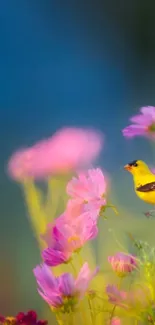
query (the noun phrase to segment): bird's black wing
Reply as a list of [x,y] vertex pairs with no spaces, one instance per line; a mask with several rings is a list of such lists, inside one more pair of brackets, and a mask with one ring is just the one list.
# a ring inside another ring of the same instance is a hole
[[148,183],[144,185],[142,185],[136,188],[137,191],[142,192],[150,192],[155,191],[155,182],[150,182],[152,183]]

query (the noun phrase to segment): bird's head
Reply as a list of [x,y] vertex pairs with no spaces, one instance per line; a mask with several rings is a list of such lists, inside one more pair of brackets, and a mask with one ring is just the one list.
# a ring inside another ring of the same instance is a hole
[[150,172],[150,170],[146,163],[141,160],[135,160],[131,162],[124,166],[124,169],[128,171],[133,175],[140,174],[145,174]]

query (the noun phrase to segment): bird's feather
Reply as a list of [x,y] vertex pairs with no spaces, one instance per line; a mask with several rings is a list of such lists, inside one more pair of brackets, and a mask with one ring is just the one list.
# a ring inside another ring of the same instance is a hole
[[136,188],[136,191],[141,192],[150,192],[155,191],[155,181],[153,182],[151,182],[144,185],[142,185]]

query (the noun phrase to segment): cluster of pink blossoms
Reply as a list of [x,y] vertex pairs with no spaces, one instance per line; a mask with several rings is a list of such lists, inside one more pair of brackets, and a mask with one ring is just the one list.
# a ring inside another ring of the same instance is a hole
[[[41,296],[50,306],[55,311],[66,313],[73,312],[78,303],[85,295],[91,281],[98,274],[98,266],[91,272],[87,260],[82,266],[78,274],[74,276],[70,273],[64,273],[57,277],[54,274],[51,268],[63,264],[70,263],[74,255],[81,250],[85,243],[96,238],[98,233],[98,219],[106,207],[107,203],[106,193],[107,189],[107,184],[105,176],[100,168],[88,168],[92,161],[96,158],[100,151],[103,140],[100,134],[96,131],[73,128],[68,128],[59,131],[52,137],[37,144],[30,148],[19,151],[12,156],[9,162],[8,169],[9,173],[13,179],[22,182],[26,179],[45,179],[50,176],[57,174],[72,172],[76,172],[76,176],[71,179],[67,185],[66,189],[69,199],[64,213],[55,219],[55,221],[48,225],[45,234],[41,235],[47,247],[41,252],[43,263],[33,270],[38,286],[38,291]],[[137,266],[137,262],[134,256],[122,253],[118,253],[108,259],[113,269],[117,275],[123,277],[135,270]],[[124,300],[126,300],[126,293],[118,290],[116,286],[108,285],[106,291],[110,302],[115,305],[124,306]],[[114,317],[111,320],[111,324],[120,325],[121,323],[120,318]]]
[[47,248],[43,250],[42,255],[44,263],[33,270],[39,287],[39,293],[48,304],[54,308],[65,308],[65,313],[73,305],[73,301],[81,299],[85,293],[92,278],[97,274],[98,267],[92,273],[86,261],[83,265],[76,279],[69,273],[63,274],[59,277],[55,277],[49,267],[54,267],[63,263],[69,263],[72,258],[74,253],[78,252],[86,242],[95,238],[98,232],[97,223],[101,208],[106,206],[106,197],[105,199],[106,186],[105,177],[100,169],[86,169],[94,160],[98,155],[101,150],[103,142],[103,136],[98,132],[90,129],[70,128],[64,128],[48,139],[40,142],[29,148],[23,149],[12,155],[8,165],[8,172],[13,179],[22,183],[26,179],[45,179],[52,175],[65,173],[76,172],[78,176],[70,181],[67,186],[67,192],[70,197],[66,209],[63,214],[56,219],[54,223],[47,225],[46,233],[41,238],[46,242]]
[[[78,177],[71,180],[67,186],[67,191],[71,197],[68,202],[66,210],[62,215],[57,218],[53,224],[49,224],[43,238],[48,247],[42,251],[42,257],[45,264],[41,267],[37,267],[34,271],[35,276],[40,287],[39,292],[44,299],[54,308],[59,308],[67,310],[68,306],[74,308],[73,301],[77,303],[84,295],[92,278],[97,274],[98,268],[91,272],[87,262],[83,265],[77,278],[75,280],[72,275],[67,273],[57,278],[54,277],[49,269],[49,266],[54,267],[63,263],[69,263],[72,258],[74,253],[78,253],[87,241],[94,239],[98,233],[97,220],[98,222],[99,213],[101,208],[106,205],[105,193],[106,187],[104,176],[100,169],[90,169],[84,174],[80,173]],[[47,284],[51,283],[51,286],[47,289]],[[72,303],[68,304],[70,300]]]
[[106,206],[106,199],[105,197],[106,185],[104,176],[101,170],[97,168],[98,169],[92,169],[87,172],[82,174],[80,173],[78,177],[73,179],[68,183],[67,187],[67,191],[71,196],[68,202],[66,211],[60,217],[55,220],[54,224],[48,225],[47,231],[43,238],[46,242],[49,247],[43,251],[42,256],[44,261],[50,266],[55,266],[70,261],[73,253],[79,251],[87,241],[96,238],[98,231],[97,222],[101,209]]

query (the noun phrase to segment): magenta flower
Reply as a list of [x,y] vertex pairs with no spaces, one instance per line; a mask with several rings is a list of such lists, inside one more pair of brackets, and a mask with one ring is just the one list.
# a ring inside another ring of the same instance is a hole
[[154,140],[155,138],[155,107],[151,106],[147,106],[149,107],[142,107],[140,110],[140,114],[132,117],[131,116],[130,120],[133,124],[130,125],[122,130],[123,135],[128,138],[132,138],[136,136],[145,136],[149,138]]
[[79,173],[77,178],[73,177],[71,181],[70,180],[67,186],[67,192],[71,197],[72,198],[68,201],[67,210],[68,215],[74,216],[78,213],[82,206],[85,212],[86,211],[93,211],[94,216],[98,217],[99,214],[102,207],[106,205],[106,197],[105,199],[106,191],[106,182],[105,177],[102,172],[101,169],[97,168],[98,169],[89,169],[87,172],[83,173]]
[[113,256],[109,256],[108,259],[109,263],[111,264],[112,268],[116,273],[118,276],[122,277],[127,275],[132,272],[132,271],[136,269],[137,265],[137,259],[132,255],[119,252],[120,253],[117,253]]
[[106,290],[107,296],[108,294],[109,302],[115,305],[117,305],[121,307],[126,308],[127,306],[126,302],[127,304],[128,293],[124,291],[120,291],[117,287],[118,286],[112,285],[107,285]]
[[21,181],[25,178],[33,177],[34,178],[44,178],[50,175],[64,173],[76,170],[82,167],[85,167],[94,161],[95,158],[97,157],[101,150],[103,141],[101,134],[97,132],[90,129],[72,128],[63,128],[55,133],[54,135],[46,140],[41,141],[29,148],[24,149],[20,150],[13,155],[10,160],[8,166],[8,171],[10,175],[14,180]]
[[42,298],[54,309],[58,309],[62,311],[67,313],[74,310],[75,307],[78,303],[84,296],[88,288],[89,284],[98,271],[97,267],[94,272],[90,271],[88,263],[84,263],[76,279],[73,278],[72,274],[68,273],[65,273],[56,278],[48,266],[44,264],[40,266],[38,266],[33,270],[37,283],[39,287],[38,291]]
[[31,310],[29,310],[26,314],[22,312],[19,312],[16,316],[16,321],[15,325],[20,325],[18,324],[23,325],[47,325],[48,323],[47,321],[43,320],[37,320],[37,315],[35,311]]
[[67,218],[65,214],[57,219],[54,225],[49,225],[46,233],[43,237],[49,247],[42,251],[42,257],[45,263],[50,266],[56,266],[60,264],[69,262],[72,257],[72,254],[79,251],[88,240],[94,239],[97,235],[98,231],[96,223],[91,217],[90,212],[85,212],[76,218],[71,220]]
[[121,321],[120,318],[116,317],[113,317],[111,321],[110,325],[121,325]]
[[49,323],[45,320],[38,320],[38,318],[36,312],[34,310],[30,310],[26,313],[22,312],[20,312],[14,317],[8,317],[0,316],[0,324],[7,325],[46,325]]

